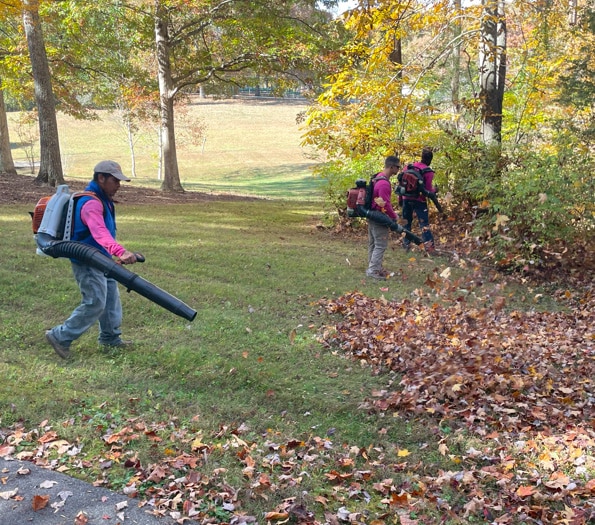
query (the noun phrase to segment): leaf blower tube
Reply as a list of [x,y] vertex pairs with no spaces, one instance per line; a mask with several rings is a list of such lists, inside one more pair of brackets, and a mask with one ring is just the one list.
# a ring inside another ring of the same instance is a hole
[[175,297],[125,268],[93,247],[76,241],[56,241],[46,234],[37,233],[36,237],[37,245],[43,253],[55,258],[63,257],[76,259],[90,265],[90,266],[103,272],[106,277],[114,279],[126,287],[127,291],[133,290],[156,304],[177,315],[191,321],[196,317],[197,312]]
[[421,238],[403,227],[385,214],[378,210],[374,210],[368,209],[361,205],[357,205],[356,210],[359,217],[364,217],[374,222],[387,226],[392,230],[398,233],[404,233],[406,238],[417,245],[424,243]]

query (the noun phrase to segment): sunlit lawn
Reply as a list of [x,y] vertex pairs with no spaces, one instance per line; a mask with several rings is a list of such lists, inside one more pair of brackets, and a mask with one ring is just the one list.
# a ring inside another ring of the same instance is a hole
[[[235,100],[217,101],[196,99],[192,104],[178,111],[179,117],[176,122],[178,161],[181,181],[187,189],[211,192],[225,192],[272,197],[318,199],[320,194],[315,189],[318,185],[311,175],[311,169],[316,163],[312,158],[312,152],[300,147],[302,131],[295,119],[308,107],[303,103],[290,101],[283,103],[272,100]],[[97,111],[98,120],[81,121],[59,113],[58,120],[63,169],[66,178],[87,178],[96,162],[105,158],[119,160],[127,174],[131,172],[132,161],[126,134],[116,116],[105,111]],[[159,186],[157,163],[157,128],[146,128],[136,136],[135,156],[137,182],[149,186]],[[27,159],[16,125],[17,113],[10,113],[9,120],[14,161],[26,163]],[[32,152],[38,161],[40,151],[35,147]],[[205,130],[202,135],[195,131],[195,126]]]
[[[119,237],[129,249],[142,252],[148,260],[132,270],[198,310],[193,323],[180,318],[136,294],[123,291],[124,337],[134,339],[136,347],[124,353],[107,353],[98,347],[93,329],[73,345],[74,358],[67,362],[58,358],[44,340],[44,330],[64,320],[79,300],[68,262],[36,256],[27,213],[35,203],[0,208],[0,290],[0,428],[9,433],[20,427],[28,434],[18,451],[34,450],[36,437],[49,429],[83,453],[73,458],[47,447],[43,453],[68,467],[70,474],[120,489],[137,475],[120,457],[134,458],[146,469],[188,452],[200,456],[199,473],[208,493],[201,501],[205,519],[224,521],[232,516],[222,506],[225,490],[236,491],[238,509],[263,521],[266,513],[295,501],[316,512],[318,518],[366,523],[439,523],[486,522],[480,502],[490,500],[492,510],[505,498],[521,508],[523,503],[507,485],[535,475],[540,463],[515,448],[519,444],[474,436],[436,416],[370,411],[370,401],[384,390],[397,388],[400,378],[389,372],[379,373],[321,344],[320,333],[336,322],[327,315],[318,301],[356,290],[382,300],[436,301],[430,286],[437,275],[447,275],[454,282],[477,271],[476,265],[401,251],[395,238],[384,262],[397,272],[394,279],[381,283],[364,279],[367,254],[365,235],[341,237],[322,227],[324,207],[309,169],[315,164],[300,146],[296,114],[306,108],[298,104],[207,102],[192,105],[189,113],[207,123],[206,142],[179,142],[180,175],[186,189],[268,197],[261,200],[205,200],[191,204],[121,204],[118,210]],[[88,179],[93,165],[102,158],[115,158],[130,172],[130,154],[115,122],[102,113],[102,120],[83,122],[60,116],[61,144],[66,178]],[[136,184],[158,187],[152,134],[146,132],[137,146],[137,179],[126,189],[129,196]],[[496,280],[481,284],[481,295],[506,297],[509,305],[525,296],[541,296],[537,290]],[[543,436],[535,436],[535,454],[547,451]],[[488,474],[497,463],[504,469],[497,484]],[[141,491],[164,490],[167,484],[144,483]],[[111,433],[122,433],[122,442],[105,443]],[[516,514],[510,523],[534,522]],[[15,160],[24,160],[21,149],[14,147]],[[107,470],[98,466],[109,459],[114,464]],[[483,453],[490,470],[483,471]]]

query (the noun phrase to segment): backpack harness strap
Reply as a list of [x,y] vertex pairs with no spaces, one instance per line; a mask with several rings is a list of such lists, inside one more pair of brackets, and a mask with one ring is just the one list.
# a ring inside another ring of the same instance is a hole
[[87,196],[95,199],[101,203],[105,213],[105,207],[103,203],[96,193],[89,191],[82,191],[76,193],[72,195],[68,205],[65,224],[63,240],[70,240],[73,232],[72,233],[74,222],[74,213],[76,208],[76,204],[77,200],[81,197]]

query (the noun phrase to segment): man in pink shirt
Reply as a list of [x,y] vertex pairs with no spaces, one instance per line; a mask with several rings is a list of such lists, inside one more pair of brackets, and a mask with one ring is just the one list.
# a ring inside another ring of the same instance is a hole
[[[77,339],[99,320],[99,344],[108,347],[122,347],[126,344],[121,338],[122,307],[117,283],[114,279],[106,277],[103,272],[77,260],[71,259],[73,273],[79,287],[82,297],[81,303],[64,323],[46,331],[46,339],[60,357],[66,359],[70,358],[70,347],[72,342]],[[113,161],[109,160],[100,162],[95,166],[93,179],[84,190],[95,194],[79,198],[76,206],[73,231],[71,239],[96,248],[109,257],[115,257],[123,264],[134,264],[137,260],[135,254],[125,248],[116,241],[116,218],[113,198],[119,189],[121,181],[131,181],[122,172],[120,165]]]
[[[434,238],[429,225],[429,213],[427,199],[423,193],[413,196],[404,195],[403,198],[402,218],[406,221],[405,228],[411,231],[414,213],[417,217],[421,230],[422,239],[427,252],[431,254],[435,253]],[[433,159],[433,152],[431,148],[423,148],[420,161],[412,164],[422,172],[424,181],[424,187],[427,192],[435,193],[436,189],[433,186],[434,171],[430,166]],[[406,237],[403,241],[403,246],[407,251],[410,247],[410,242]]]
[[[368,219],[368,267],[366,273],[367,276],[378,280],[385,280],[388,273],[382,266],[384,254],[388,246],[389,236],[389,227],[374,221]],[[390,181],[390,177],[398,173],[400,168],[400,159],[395,156],[388,156],[385,160],[383,171],[376,175],[374,184],[372,204],[371,208],[382,212],[395,221],[398,217],[392,206],[391,201],[392,189]]]

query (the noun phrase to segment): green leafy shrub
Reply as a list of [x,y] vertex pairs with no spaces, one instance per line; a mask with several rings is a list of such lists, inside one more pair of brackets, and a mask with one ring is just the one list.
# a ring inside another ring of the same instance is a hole
[[[491,208],[502,225],[498,225],[498,229],[503,229],[512,240],[508,241],[525,253],[535,254],[544,249],[553,249],[554,247],[583,240],[595,233],[595,220],[593,202],[594,187],[591,176],[591,167],[577,160],[558,155],[544,156],[526,155],[520,165],[509,165],[502,175],[500,190],[493,197]],[[508,217],[507,221],[503,225],[503,217]]]
[[497,181],[497,171],[500,165],[497,152],[488,150],[476,137],[470,134],[449,132],[442,144],[438,146],[433,165],[436,172],[436,181],[443,189],[441,193],[449,192],[455,204],[459,206],[473,207],[490,198]]
[[377,157],[368,156],[357,160],[340,160],[330,161],[317,167],[314,174],[322,179],[326,182],[323,186],[325,203],[329,209],[338,214],[339,218],[345,218],[346,202],[346,194],[349,189],[353,187],[356,179],[361,178],[369,180],[371,176],[382,169]]

